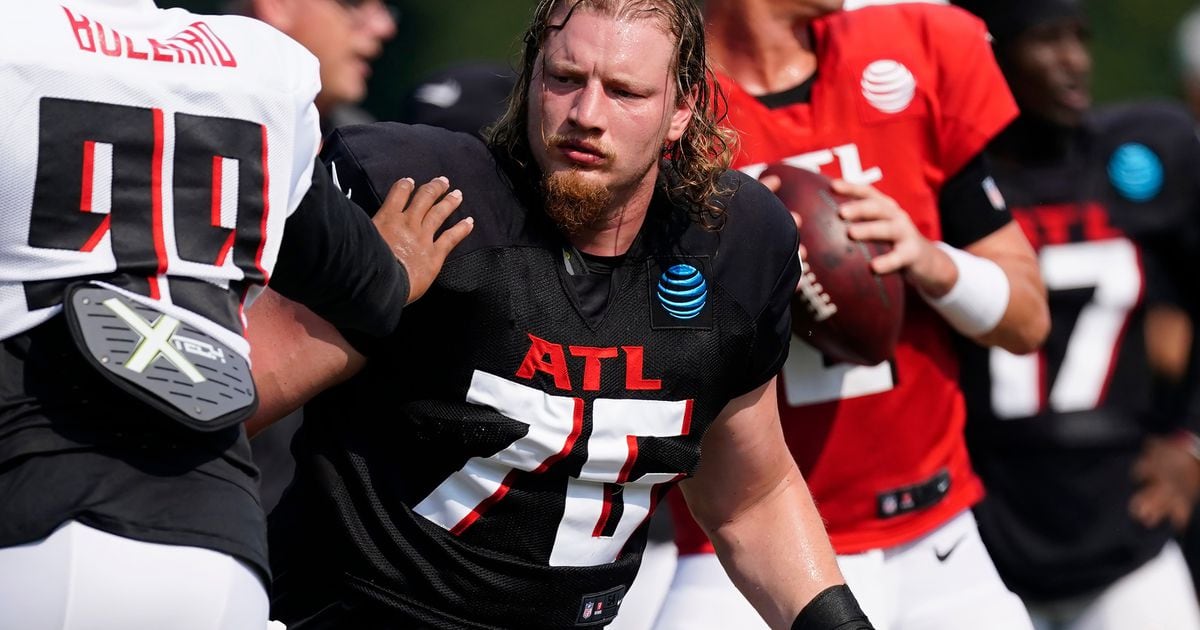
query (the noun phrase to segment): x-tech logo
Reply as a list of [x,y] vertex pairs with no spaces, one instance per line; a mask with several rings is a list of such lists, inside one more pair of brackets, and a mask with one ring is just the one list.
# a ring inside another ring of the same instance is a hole
[[110,298],[101,302],[108,308],[139,334],[142,338],[129,358],[124,362],[124,367],[138,374],[143,373],[155,359],[161,356],[168,360],[194,383],[200,383],[206,380],[193,364],[184,357],[171,343],[172,336],[181,325],[180,321],[163,313],[153,322],[148,322],[118,299]]

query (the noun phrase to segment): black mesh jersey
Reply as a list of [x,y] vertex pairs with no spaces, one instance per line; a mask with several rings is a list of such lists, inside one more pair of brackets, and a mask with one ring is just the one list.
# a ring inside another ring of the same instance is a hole
[[770,380],[786,356],[790,296],[799,275],[795,230],[785,209],[771,193],[742,174],[725,174],[727,219],[721,231],[704,230],[662,194],[654,197],[646,223],[625,259],[615,259],[609,284],[606,307],[585,318],[569,274],[570,246],[540,211],[525,201],[482,143],[470,136],[428,127],[382,123],[339,130],[328,139],[324,155],[344,189],[364,208],[375,208],[394,180],[405,175],[420,183],[442,173],[465,195],[457,216],[474,216],[475,231],[453,252],[426,297],[406,308],[399,332],[373,354],[366,371],[307,406],[305,426],[295,445],[302,474],[271,518],[271,541],[277,574],[273,614],[291,625],[322,610],[348,610],[367,602],[383,616],[368,625],[352,615],[329,627],[556,628],[605,624],[610,621],[640,562],[649,514],[668,487],[696,469],[703,433],[730,400]]
[[1187,114],[1169,105],[1145,104],[1097,110],[1078,131],[1068,137],[1016,125],[1001,142],[1024,133],[1023,152],[996,154],[992,174],[1015,216],[1036,249],[1049,296],[1053,328],[1041,352],[1020,356],[963,342],[962,380],[969,408],[968,437],[973,461],[990,494],[977,510],[981,532],[1002,575],[1016,593],[1035,600],[1057,599],[1103,587],[1155,556],[1168,535],[1165,530],[1147,531],[1129,517],[1126,504],[1135,488],[1129,474],[1146,432],[1160,428],[1165,419],[1156,407],[1153,379],[1147,361],[1143,328],[1146,308],[1156,302],[1179,302],[1195,291],[1200,149]]

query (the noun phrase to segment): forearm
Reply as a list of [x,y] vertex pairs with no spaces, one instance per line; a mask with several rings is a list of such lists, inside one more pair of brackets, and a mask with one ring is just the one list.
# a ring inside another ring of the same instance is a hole
[[706,530],[722,564],[733,582],[772,628],[790,629],[798,613],[819,593],[830,586],[844,583],[822,522],[800,473],[793,464],[790,471],[775,488],[738,514]]
[[280,418],[297,409],[322,390],[347,378],[358,371],[365,363],[365,358],[351,347],[333,326],[302,306],[267,289],[247,311],[247,337],[251,344],[252,369],[259,401],[257,412],[246,422],[247,432],[252,436]]
[[972,338],[978,343],[987,347],[1000,347],[1015,354],[1024,354],[1036,350],[1044,341],[1050,326],[1046,291],[1036,267],[1023,260],[1009,260],[1001,258],[995,261],[1004,272],[1009,284],[1009,301],[1000,322],[990,331]]
[[910,268],[908,278],[932,307],[956,330],[985,346],[997,346],[1019,355],[1038,349],[1048,333],[1050,324],[1047,298],[1036,256],[1016,223],[1010,223],[963,249],[954,248],[943,243],[931,244],[919,263]]
[[314,168],[313,183],[300,206],[288,219],[269,286],[280,295],[304,305],[326,320],[344,329],[359,331],[373,338],[384,338],[395,330],[410,293],[409,275],[405,267],[396,260],[390,247],[380,235],[370,217],[352,202],[330,181],[324,166],[318,163]]

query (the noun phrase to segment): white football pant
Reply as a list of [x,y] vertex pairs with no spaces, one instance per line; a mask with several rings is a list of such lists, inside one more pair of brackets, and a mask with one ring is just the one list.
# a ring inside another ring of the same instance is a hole
[[[839,567],[858,602],[877,630],[1033,630],[1029,616],[1021,600],[1005,587],[983,545],[973,515],[966,510],[936,530],[912,542],[891,548],[838,556]],[[714,554],[694,554],[680,557],[671,588],[654,630],[689,630],[710,629],[767,630],[767,626],[729,580]]]
[[265,589],[255,572],[230,555],[207,549],[142,542],[107,533],[70,520],[42,541],[0,549],[0,628],[30,630],[251,630],[266,629],[269,605]]

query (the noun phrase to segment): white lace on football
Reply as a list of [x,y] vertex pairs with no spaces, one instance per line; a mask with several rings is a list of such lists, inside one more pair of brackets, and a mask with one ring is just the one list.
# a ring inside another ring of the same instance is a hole
[[828,319],[838,312],[838,308],[829,295],[818,281],[815,274],[810,269],[803,274],[797,286],[797,290],[804,298],[805,304],[816,322],[821,322]]

